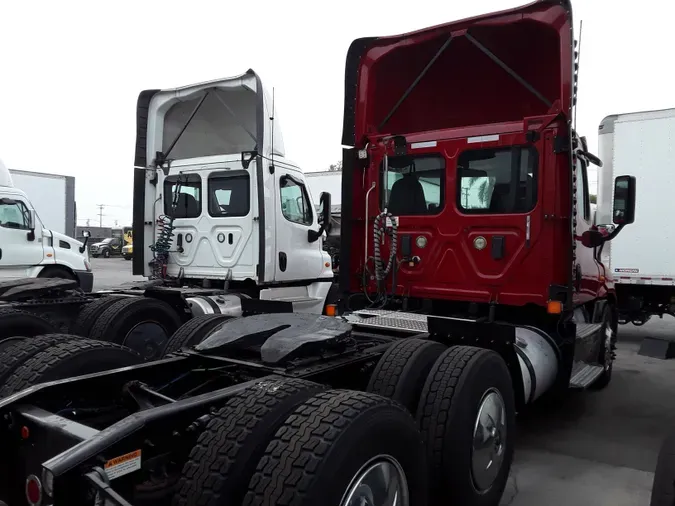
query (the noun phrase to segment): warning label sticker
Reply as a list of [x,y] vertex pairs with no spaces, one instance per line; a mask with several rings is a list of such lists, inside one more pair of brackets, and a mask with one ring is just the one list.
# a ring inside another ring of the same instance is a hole
[[614,272],[627,273],[639,273],[639,269],[621,268],[616,268],[615,267]]
[[107,476],[111,480],[141,469],[141,449],[135,451],[112,459],[106,462],[104,466]]

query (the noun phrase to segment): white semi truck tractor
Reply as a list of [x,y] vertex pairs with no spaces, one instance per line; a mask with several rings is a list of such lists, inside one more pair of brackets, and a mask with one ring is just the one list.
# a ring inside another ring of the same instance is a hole
[[321,314],[333,310],[337,298],[330,255],[323,248],[326,228],[330,227],[330,194],[323,193],[317,210],[302,170],[285,156],[282,132],[270,98],[259,76],[251,70],[242,75],[175,89],[143,91],[138,98],[133,221],[134,248],[133,273],[147,277],[145,282],[83,296],[75,282],[45,283],[20,281],[20,286],[0,288],[0,311],[4,304],[6,314],[18,310],[32,313],[22,316],[22,325],[5,325],[0,337],[29,336],[44,332],[44,322],[36,322],[35,318],[48,318],[60,331],[122,344],[139,351],[145,358],[156,358],[166,349],[168,340],[183,323],[193,319],[196,331],[202,332],[201,321],[214,314],[227,318],[264,312],[292,312]]
[[59,232],[45,227],[33,204],[23,190],[15,186],[9,170],[0,159],[0,282],[28,278],[57,278],[73,280],[85,292],[92,291],[93,275],[84,244]]

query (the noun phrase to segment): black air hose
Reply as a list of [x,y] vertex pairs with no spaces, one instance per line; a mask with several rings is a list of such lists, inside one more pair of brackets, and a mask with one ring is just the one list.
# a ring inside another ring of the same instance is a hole
[[[397,222],[393,219],[391,214],[385,211],[376,216],[373,227],[374,233],[374,251],[375,277],[378,282],[382,282],[389,273],[394,265],[397,251]],[[381,256],[380,245],[386,230],[387,219],[391,219],[392,223],[392,237],[388,262],[386,268],[383,268],[383,262]]]

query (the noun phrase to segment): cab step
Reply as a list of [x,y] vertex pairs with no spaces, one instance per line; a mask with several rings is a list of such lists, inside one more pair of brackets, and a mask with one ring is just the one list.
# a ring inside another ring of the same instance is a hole
[[579,340],[585,340],[589,338],[601,330],[603,324],[599,323],[577,323],[576,328],[576,338]]
[[586,389],[601,375],[604,370],[602,366],[588,364],[581,362],[576,362],[573,367],[569,385],[570,388],[581,389]]

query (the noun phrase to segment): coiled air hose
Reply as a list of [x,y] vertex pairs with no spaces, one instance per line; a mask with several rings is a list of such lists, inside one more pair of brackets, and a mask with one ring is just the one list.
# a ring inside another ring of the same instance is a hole
[[[392,217],[391,213],[384,211],[375,218],[373,227],[374,235],[374,252],[373,252],[375,268],[375,277],[379,284],[384,280],[391,270],[395,263],[397,248],[397,222]],[[383,267],[383,262],[380,249],[383,238],[386,233],[387,218],[392,221],[392,235],[388,261],[386,267]]]

